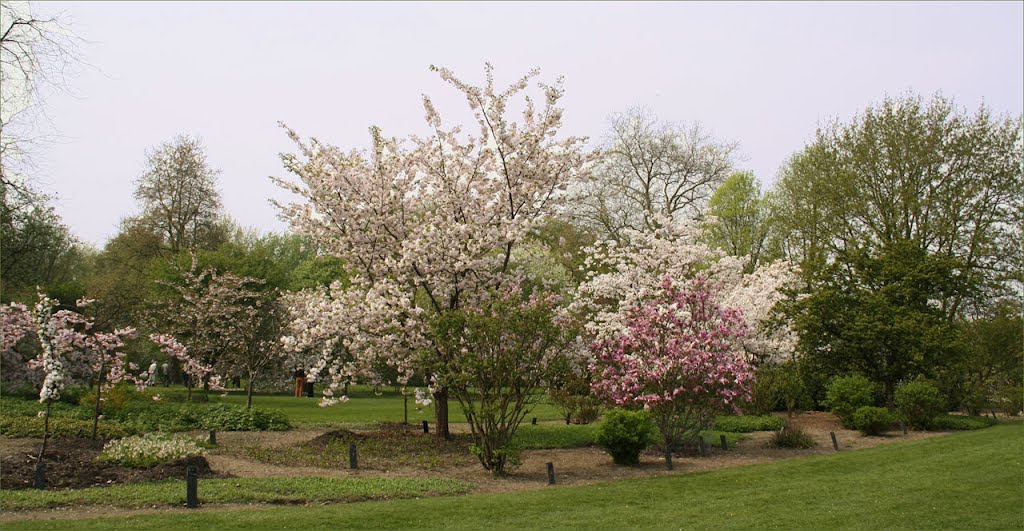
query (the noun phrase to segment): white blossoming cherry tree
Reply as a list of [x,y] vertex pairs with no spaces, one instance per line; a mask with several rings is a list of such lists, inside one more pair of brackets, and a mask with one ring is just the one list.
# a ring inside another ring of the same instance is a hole
[[[371,128],[372,146],[369,151],[346,151],[313,139],[305,142],[291,129],[287,130],[300,152],[282,156],[285,166],[299,181],[275,180],[302,200],[279,207],[294,231],[310,236],[323,251],[343,259],[356,275],[350,286],[334,285],[322,292],[310,291],[292,300],[293,334],[285,344],[295,349],[317,347],[322,354],[311,375],[330,380],[326,393],[332,394],[363,367],[383,360],[406,378],[418,367],[444,371],[442,347],[434,340],[431,323],[447,312],[478,306],[523,275],[513,261],[513,251],[544,218],[554,214],[564,198],[564,190],[586,169],[589,157],[584,153],[584,138],[560,136],[562,109],[557,105],[563,94],[561,79],[553,85],[537,84],[544,98],[540,108],[525,92],[539,71],[533,70],[504,90],[495,89],[492,66],[486,65],[486,82],[482,88],[463,82],[447,69],[430,67],[465,97],[478,125],[477,134],[464,133],[460,127],[446,127],[429,97],[422,97],[429,134],[401,141],[387,138],[376,128]],[[447,387],[436,384],[433,393],[439,435],[448,437]],[[520,120],[510,117],[509,104],[522,107]]]

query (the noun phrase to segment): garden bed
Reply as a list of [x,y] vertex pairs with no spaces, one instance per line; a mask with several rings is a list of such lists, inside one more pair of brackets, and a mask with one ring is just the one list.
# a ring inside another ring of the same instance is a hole
[[[50,440],[44,460],[46,464],[46,476],[49,489],[71,489],[153,481],[165,479],[184,479],[187,467],[194,464],[198,469],[200,478],[223,478],[232,476],[213,471],[205,457],[198,456],[181,459],[148,468],[130,468],[97,460],[105,441],[88,439],[63,438]],[[32,488],[38,447],[38,442],[23,439],[21,444],[5,444],[0,459],[0,488],[7,490]]]

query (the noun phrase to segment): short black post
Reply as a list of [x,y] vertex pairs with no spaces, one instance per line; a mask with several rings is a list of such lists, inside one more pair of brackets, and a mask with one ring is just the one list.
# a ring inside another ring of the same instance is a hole
[[350,469],[358,469],[358,465],[356,444],[354,442],[350,442],[349,449],[349,455]]
[[210,430],[209,433],[209,444],[215,446],[217,445],[216,436],[216,431],[214,430]]
[[537,423],[537,418],[533,416],[531,424],[534,425],[538,424]]
[[37,463],[35,468],[34,483],[34,488],[42,490],[46,490],[46,465],[42,462]]
[[548,485],[553,485],[556,483],[554,469],[552,462],[547,462],[546,465],[548,481]]
[[197,486],[198,480],[198,468],[194,465],[188,465],[186,473],[186,504],[187,508],[197,508],[198,506]]
[[903,435],[905,438],[908,434],[908,430],[905,422],[901,420],[899,423]]
[[723,450],[727,450],[728,448],[726,435],[724,434],[720,434],[720,438],[721,448]]
[[831,439],[833,444],[834,448],[835,451],[839,451],[839,446],[834,432],[830,432]]
[[429,428],[428,421],[423,419],[422,424],[422,429],[424,434],[430,433],[429,432]]
[[701,457],[706,457],[707,453],[705,443],[703,436],[698,436],[698,439],[699,449]]
[[669,470],[673,470],[672,455],[672,451],[670,450],[666,450],[665,453],[666,469]]

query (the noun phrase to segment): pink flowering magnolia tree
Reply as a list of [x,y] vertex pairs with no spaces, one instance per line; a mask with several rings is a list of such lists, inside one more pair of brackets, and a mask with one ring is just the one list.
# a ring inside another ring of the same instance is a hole
[[616,406],[641,406],[650,412],[662,435],[667,464],[671,468],[671,452],[681,443],[695,439],[701,430],[710,427],[716,414],[736,406],[737,402],[748,397],[753,379],[752,367],[744,358],[741,342],[748,332],[741,310],[721,306],[716,302],[710,281],[701,276],[691,281],[676,285],[667,275],[646,301],[628,309],[621,331],[594,343],[594,369],[597,376],[592,388],[595,395]]
[[657,229],[649,232],[627,231],[628,240],[621,244],[614,241],[600,242],[587,250],[589,255],[586,261],[587,277],[580,285],[570,310],[585,320],[585,330],[590,338],[603,339],[621,334],[624,330],[632,308],[643,304],[659,291],[662,280],[667,276],[675,280],[692,279],[699,275],[715,286],[712,295],[716,303],[723,307],[740,309],[748,332],[741,340],[742,350],[750,363],[757,365],[785,360],[793,356],[797,337],[788,324],[772,318],[774,305],[788,296],[788,291],[798,286],[799,278],[795,266],[785,261],[761,264],[750,273],[743,273],[747,258],[730,256],[704,243],[702,227],[698,223],[676,222],[667,219],[660,222]]
[[[496,88],[490,65],[486,67],[486,85],[479,87],[465,83],[445,68],[431,68],[466,98],[476,122],[476,135],[445,125],[429,97],[423,99],[428,134],[401,141],[385,137],[378,128],[372,128],[370,151],[345,151],[314,139],[304,142],[294,131],[288,130],[300,153],[282,155],[285,166],[300,182],[276,181],[302,199],[279,208],[295,232],[310,236],[324,252],[342,258],[356,275],[350,286],[333,285],[329,290],[306,293],[292,305],[294,335],[285,343],[294,349],[319,348],[323,354],[316,375],[330,378],[334,384],[349,378],[361,366],[380,365],[381,359],[404,375],[444,359],[427,323],[448,312],[486,304],[491,295],[518,281],[522,272],[512,257],[527,235],[564,202],[566,188],[589,167],[583,138],[562,136],[561,81],[553,85],[540,84],[540,105],[524,94],[539,71],[533,70],[505,89]],[[440,385],[433,388],[439,435],[448,437],[447,387]],[[520,121],[508,115],[510,103],[522,108]],[[345,348],[333,348],[335,342],[343,342]]]

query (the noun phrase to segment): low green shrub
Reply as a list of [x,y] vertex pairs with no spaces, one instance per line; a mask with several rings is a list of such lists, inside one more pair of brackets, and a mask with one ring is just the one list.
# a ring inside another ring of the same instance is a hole
[[646,411],[632,411],[617,409],[607,411],[603,422],[599,427],[594,441],[606,450],[613,458],[614,463],[622,465],[634,465],[639,463],[639,454],[653,442],[656,432],[652,419]]
[[814,439],[801,428],[791,424],[787,424],[778,431],[773,434],[769,441],[769,446],[777,448],[799,448],[804,449],[816,446]]
[[780,429],[785,425],[785,419],[772,415],[728,415],[716,417],[714,428],[718,431],[738,433],[747,433],[759,431],[776,431]]
[[799,409],[810,408],[814,405],[796,362],[792,361],[785,363],[760,367],[757,371],[750,399],[745,405],[741,406],[745,413],[756,415],[764,415],[774,411],[784,411],[792,412]]
[[870,406],[861,406],[853,415],[853,427],[857,429],[865,435],[877,435],[889,430],[895,420],[894,416],[886,408]]
[[202,413],[200,421],[204,429],[231,431],[285,431],[292,428],[287,418],[282,412],[274,410],[268,410],[257,408],[247,409],[243,407],[229,404],[214,404],[205,409]]
[[862,375],[856,374],[848,376],[834,378],[828,386],[825,400],[823,404],[831,409],[832,413],[838,416],[844,427],[849,428],[855,428],[853,417],[856,411],[863,406],[869,406],[874,403],[875,385]]
[[[101,406],[104,414],[125,408],[129,403],[133,403],[148,399],[144,394],[136,390],[133,386],[126,384],[120,384],[104,392],[101,398]],[[81,394],[77,402],[84,407],[94,407],[96,399],[96,391],[93,389]]]
[[931,420],[930,425],[932,430],[973,430],[980,429],[992,426],[998,423],[998,420],[988,417],[960,415],[939,415]]
[[593,422],[600,416],[601,408],[601,403],[597,398],[592,395],[584,395],[572,394],[564,390],[551,390],[549,394],[550,401],[561,408],[563,416],[567,424],[571,423],[576,424],[589,424]]
[[[0,436],[11,438],[33,437],[38,438],[43,437],[44,425],[44,419],[40,417],[14,416],[8,417],[0,417]],[[83,420],[66,417],[51,417],[49,427],[51,436],[57,438],[86,438],[92,435],[93,424],[92,420]],[[125,428],[118,423],[105,420],[100,420],[97,431],[98,437],[104,439],[123,437],[127,434]]]
[[938,387],[921,379],[902,383],[897,386],[894,393],[894,404],[898,413],[914,429],[928,429],[930,423],[933,418],[945,412],[945,399],[941,396]]
[[203,455],[205,452],[196,439],[183,435],[171,435],[153,433],[140,436],[132,436],[111,441],[106,444],[98,459],[102,461],[110,462],[134,468],[149,468],[159,464],[193,456]]

